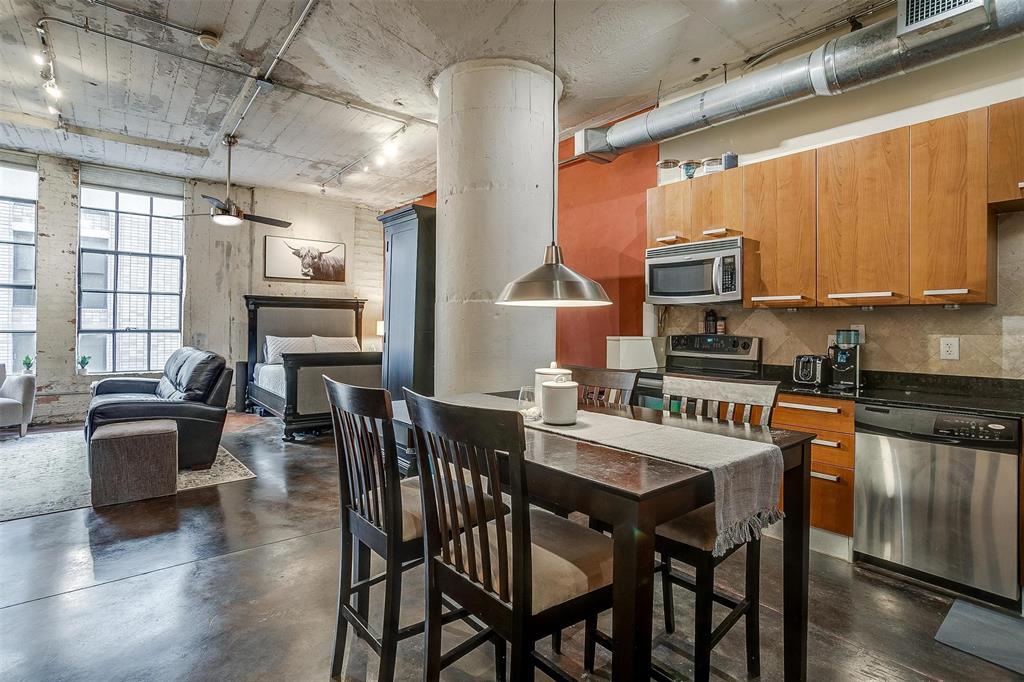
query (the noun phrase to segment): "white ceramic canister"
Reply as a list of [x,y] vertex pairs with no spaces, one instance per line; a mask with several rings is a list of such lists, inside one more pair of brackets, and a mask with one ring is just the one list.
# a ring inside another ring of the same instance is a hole
[[539,368],[535,369],[535,373],[534,392],[536,404],[543,412],[543,394],[542,385],[544,382],[557,380],[558,376],[563,376],[567,379],[571,379],[571,371],[566,369],[558,368],[556,362],[551,362],[549,367]]
[[542,390],[544,406],[542,413],[544,423],[554,425],[571,425],[577,422],[577,408],[578,384],[563,375],[558,377],[553,381],[547,381],[542,383]]

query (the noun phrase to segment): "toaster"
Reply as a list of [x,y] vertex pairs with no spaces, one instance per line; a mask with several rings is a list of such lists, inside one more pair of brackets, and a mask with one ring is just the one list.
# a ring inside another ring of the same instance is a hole
[[827,356],[817,355],[800,355],[795,358],[793,369],[793,382],[818,387],[829,386],[832,382],[832,372],[831,361]]

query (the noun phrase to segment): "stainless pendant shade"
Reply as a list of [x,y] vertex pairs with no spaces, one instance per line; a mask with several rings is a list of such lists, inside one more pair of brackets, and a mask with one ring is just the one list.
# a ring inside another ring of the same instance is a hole
[[584,307],[610,305],[612,302],[600,284],[576,272],[564,265],[561,249],[556,243],[546,246],[544,264],[507,284],[495,303],[501,305],[548,307]]

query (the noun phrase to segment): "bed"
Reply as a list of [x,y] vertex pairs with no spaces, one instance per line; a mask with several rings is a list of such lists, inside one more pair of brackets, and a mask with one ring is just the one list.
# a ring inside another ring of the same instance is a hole
[[357,385],[380,387],[382,375],[382,353],[363,351],[362,322],[364,300],[251,295],[245,297],[248,314],[248,352],[244,391],[246,410],[268,412],[282,419],[284,426],[284,439],[291,442],[298,433],[308,432],[316,434],[331,427],[331,418],[322,376]]

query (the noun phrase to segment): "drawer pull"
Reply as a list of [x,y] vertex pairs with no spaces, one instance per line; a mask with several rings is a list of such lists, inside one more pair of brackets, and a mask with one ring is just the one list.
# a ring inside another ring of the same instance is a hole
[[876,291],[874,292],[863,292],[841,293],[830,293],[826,296],[830,299],[842,299],[865,298],[892,298],[894,295],[892,291]]
[[660,243],[670,243],[675,242],[680,240],[680,237],[676,235],[664,235],[662,236],[658,236],[654,239]]
[[1022,182],[1018,182],[1018,188],[1020,189],[1024,189],[1024,181],[1020,181]]
[[753,296],[749,299],[753,302],[792,301],[800,301],[805,298],[801,295],[775,295],[771,296]]
[[779,401],[777,406],[806,411],[836,414],[840,414],[840,408],[825,406],[813,405],[783,401]]
[[727,233],[727,228],[722,227],[720,228],[716,228],[703,230],[702,234],[706,236],[723,235]]
[[816,438],[811,441],[812,444],[821,446],[826,447],[838,449],[841,447],[841,443],[834,441]]
[[837,483],[841,480],[839,476],[826,474],[814,471],[810,472],[811,477],[835,483]]
[[937,296],[960,295],[965,295],[969,293],[969,289],[965,288],[957,288],[953,289],[945,289],[923,290],[923,296]]

